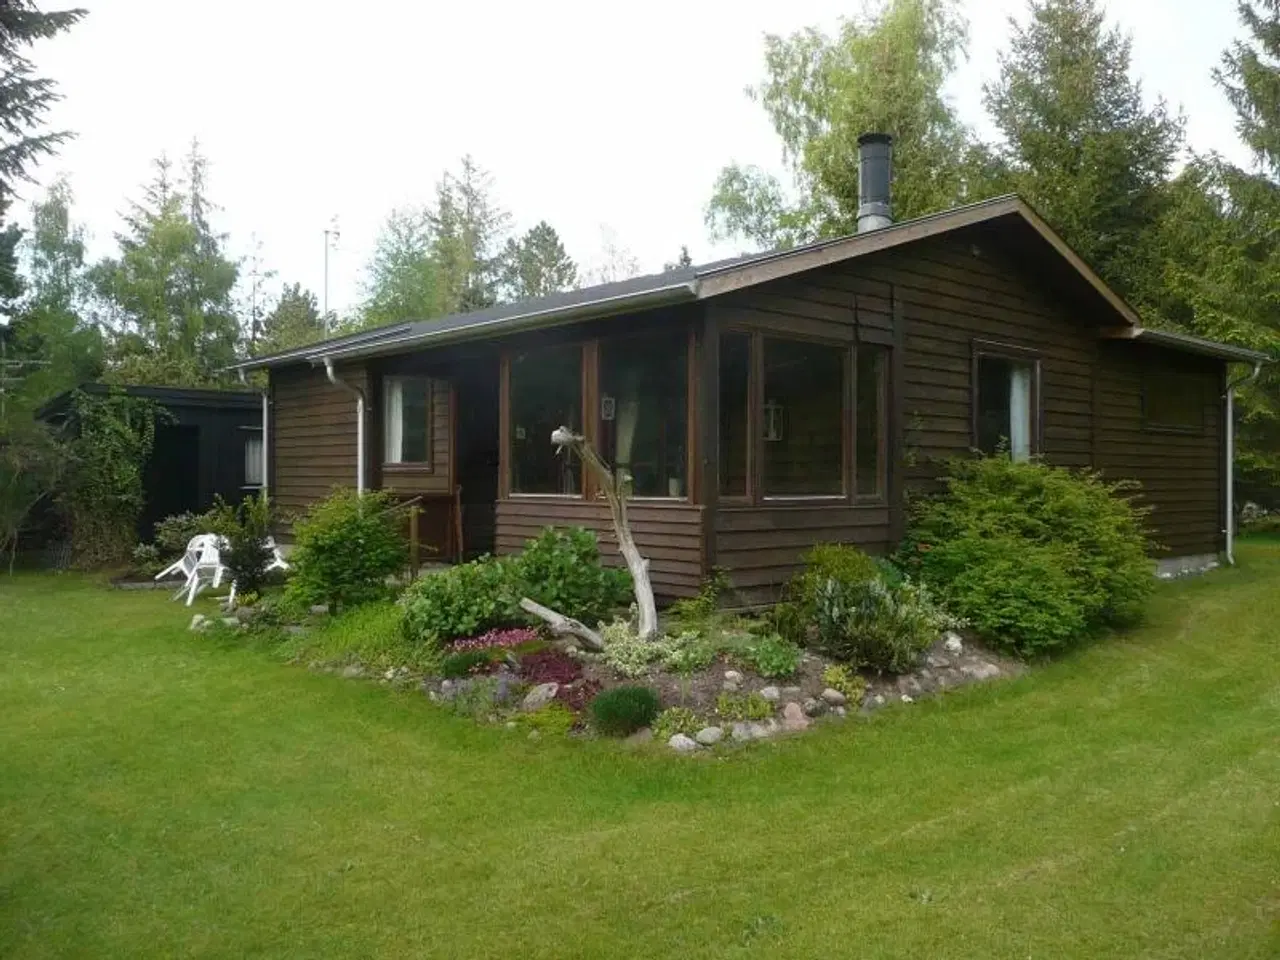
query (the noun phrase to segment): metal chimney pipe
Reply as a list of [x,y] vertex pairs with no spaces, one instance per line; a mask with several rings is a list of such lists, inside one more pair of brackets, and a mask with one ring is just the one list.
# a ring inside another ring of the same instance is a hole
[[892,164],[892,136],[882,133],[866,133],[859,137],[859,206],[857,220],[857,230],[860,234],[888,226],[892,223],[891,196]]

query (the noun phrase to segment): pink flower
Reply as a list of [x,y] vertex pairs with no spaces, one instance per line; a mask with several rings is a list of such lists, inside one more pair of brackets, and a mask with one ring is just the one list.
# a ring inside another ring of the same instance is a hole
[[538,639],[537,631],[530,628],[518,627],[493,629],[479,636],[459,639],[452,642],[451,648],[456,651],[514,648]]

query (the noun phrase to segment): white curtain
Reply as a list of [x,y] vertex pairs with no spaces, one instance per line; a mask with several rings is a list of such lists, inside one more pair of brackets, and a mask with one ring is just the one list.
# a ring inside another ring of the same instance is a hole
[[1011,371],[1010,384],[1010,431],[1009,436],[1011,458],[1016,461],[1025,461],[1031,456],[1032,410],[1032,366],[1022,364],[1014,364]]
[[403,435],[404,381],[399,378],[387,378],[384,382],[384,421],[385,427],[384,450],[384,461],[388,463],[401,463],[403,456]]
[[632,373],[625,377],[616,405],[615,421],[616,435],[615,467],[625,469],[630,473],[632,450],[640,413],[639,383],[636,375]]
[[263,442],[261,433],[253,433],[246,436],[245,445],[245,485],[262,487],[265,475],[264,469]]

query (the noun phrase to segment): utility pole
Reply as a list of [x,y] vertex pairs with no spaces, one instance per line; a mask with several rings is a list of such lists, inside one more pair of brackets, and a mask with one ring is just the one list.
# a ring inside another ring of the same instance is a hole
[[329,226],[324,231],[324,271],[323,294],[323,332],[326,337],[330,334],[329,296],[329,253],[331,248],[336,250],[341,236],[336,213],[331,219]]

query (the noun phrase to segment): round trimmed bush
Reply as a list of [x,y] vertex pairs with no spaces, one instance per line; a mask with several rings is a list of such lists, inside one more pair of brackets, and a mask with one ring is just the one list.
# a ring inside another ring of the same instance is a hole
[[624,737],[652,724],[658,714],[660,706],[657,694],[651,689],[641,686],[620,686],[601,693],[590,703],[590,710],[595,726],[604,735]]

